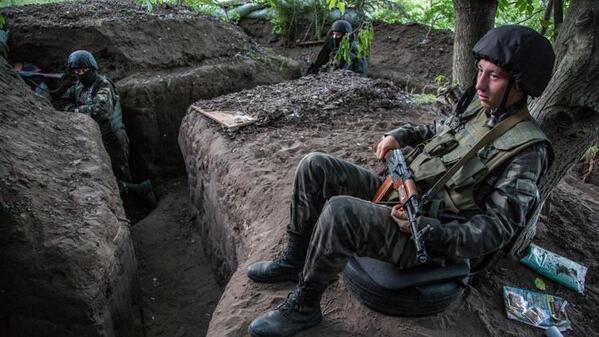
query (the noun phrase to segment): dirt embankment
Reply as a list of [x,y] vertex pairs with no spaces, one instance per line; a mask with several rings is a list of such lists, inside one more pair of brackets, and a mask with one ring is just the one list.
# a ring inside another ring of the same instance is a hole
[[[392,25],[381,23],[374,23],[374,38],[369,64],[368,77],[388,79],[393,81],[401,88],[407,91],[435,93],[437,87],[436,78],[440,75],[449,81],[451,77],[451,64],[453,49],[453,37],[451,31],[435,30],[418,24],[402,25]],[[250,19],[243,19],[239,23],[246,33],[262,45],[270,47],[275,51],[280,54],[296,60],[302,65],[302,72],[306,71],[310,63],[315,60],[321,45],[298,46],[289,48],[285,46],[285,42],[272,34],[272,26],[266,21]]]
[[108,156],[101,143],[101,136],[97,124],[87,116],[56,111],[44,100],[34,95],[4,60],[0,58],[0,180],[0,336],[141,336],[142,332],[139,316],[139,309],[135,304],[137,267],[131,239],[129,222],[126,218]]
[[[192,199],[192,209],[202,230],[209,257],[219,269],[220,280],[229,280],[213,315],[208,332],[208,336],[246,336],[248,324],[259,314],[284,299],[293,284],[261,285],[249,281],[245,275],[247,264],[257,260],[271,258],[281,250],[284,241],[292,179],[296,165],[303,156],[312,151],[326,152],[368,167],[374,167],[373,147],[383,133],[405,122],[421,123],[441,116],[425,112],[410,102],[410,98],[388,82],[361,78],[349,74],[333,73],[255,89],[196,103],[207,109],[239,110],[259,118],[259,124],[230,133],[197,113],[191,112],[183,120],[179,141],[186,162]],[[341,281],[328,289],[322,301],[325,319],[323,324],[300,335],[339,336],[425,336],[430,337],[453,336],[537,336],[542,332],[523,324],[506,319],[501,294],[503,285],[532,288],[536,275],[517,262],[500,259],[494,266],[473,281],[465,299],[443,314],[424,318],[394,318],[378,314],[366,308],[349,294]],[[549,281],[547,292],[565,297],[571,304],[569,313],[574,323],[574,331],[567,334],[573,336],[591,336],[599,333],[599,326],[595,316],[599,296],[596,285],[597,271],[596,223],[585,219],[595,219],[599,213],[599,207],[592,193],[575,184],[561,184],[559,205],[569,205],[567,218],[571,225],[563,224],[564,211],[555,209],[539,231],[537,242],[548,249],[572,258],[589,267],[588,289],[585,295],[578,295]]]
[[106,74],[115,82],[121,96],[125,123],[127,127],[135,160],[132,166],[137,180],[160,176],[171,176],[183,173],[182,159],[177,146],[177,136],[181,120],[188,106],[196,100],[210,98],[262,84],[276,83],[299,76],[299,67],[295,61],[281,57],[256,45],[240,28],[178,6],[158,6],[149,14],[139,5],[127,0],[108,1],[92,0],[45,5],[4,8],[0,12],[5,18],[12,35],[9,41],[11,62],[32,62],[46,71],[63,71],[68,54],[77,49],[87,49],[97,57],[101,74]]

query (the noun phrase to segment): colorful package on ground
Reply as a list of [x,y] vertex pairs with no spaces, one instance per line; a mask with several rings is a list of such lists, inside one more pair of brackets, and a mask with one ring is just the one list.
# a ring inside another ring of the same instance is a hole
[[554,326],[561,331],[565,331],[571,328],[571,323],[567,316],[566,309],[568,302],[559,297],[518,288],[514,288],[505,286],[503,292],[505,305],[508,318],[516,320],[537,327],[545,329]]
[[566,258],[546,250],[531,243],[529,253],[520,261],[524,264],[540,274],[565,286],[580,293],[583,293],[587,267],[581,265]]

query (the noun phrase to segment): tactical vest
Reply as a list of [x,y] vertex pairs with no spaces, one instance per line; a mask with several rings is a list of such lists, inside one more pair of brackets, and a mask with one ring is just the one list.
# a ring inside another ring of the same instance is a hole
[[[533,144],[541,142],[548,142],[546,136],[532,118],[520,122],[484,147],[453,176],[447,182],[425,209],[425,214],[437,218],[439,210],[459,214],[468,218],[472,216],[483,212],[475,201],[476,186],[486,178],[489,174],[523,149]],[[463,157],[491,128],[486,125],[487,117],[478,99],[474,100],[460,117],[454,115],[446,120],[442,129],[434,137],[418,146],[417,151],[407,158],[420,193],[426,192],[449,168]]]
[[[100,116],[102,117],[92,116],[100,128],[102,136],[106,136],[115,133],[117,130],[126,128],[122,120],[122,110],[120,102],[120,97],[113,82],[105,76],[97,75],[96,81],[92,84],[91,88],[86,88],[80,83],[78,83],[75,89],[75,99],[78,100],[78,104],[91,104],[101,86],[107,82],[111,87],[111,91],[113,103],[113,110],[111,116]],[[82,99],[83,92],[87,89],[91,91],[87,93],[88,99]]]

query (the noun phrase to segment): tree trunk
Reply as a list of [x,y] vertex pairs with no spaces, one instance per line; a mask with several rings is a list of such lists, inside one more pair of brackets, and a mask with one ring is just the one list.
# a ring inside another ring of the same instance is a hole
[[455,17],[455,29],[453,51],[452,74],[453,82],[459,85],[462,92],[471,85],[476,72],[472,53],[472,49],[476,42],[489,30],[494,27],[497,4],[497,0],[453,0]]
[[[556,62],[552,79],[541,97],[530,104],[530,110],[552,143],[555,157],[547,173],[542,180],[539,187],[542,200],[546,199],[549,194],[567,172],[584,154],[597,138],[599,134],[599,47],[599,0],[572,0],[566,19],[560,30],[556,44]],[[517,256],[530,242],[536,231],[536,218],[527,225],[510,253]]]

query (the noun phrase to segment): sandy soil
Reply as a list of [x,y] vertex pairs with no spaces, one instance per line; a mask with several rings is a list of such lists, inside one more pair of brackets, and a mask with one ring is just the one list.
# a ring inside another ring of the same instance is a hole
[[204,336],[213,311],[221,294],[221,290],[216,283],[214,276],[204,255],[201,239],[197,230],[193,228],[189,202],[189,194],[185,177],[181,177],[160,184],[156,190],[162,195],[158,207],[147,216],[132,227],[132,237],[138,261],[139,282],[141,293],[141,302],[146,337],[169,337]]

